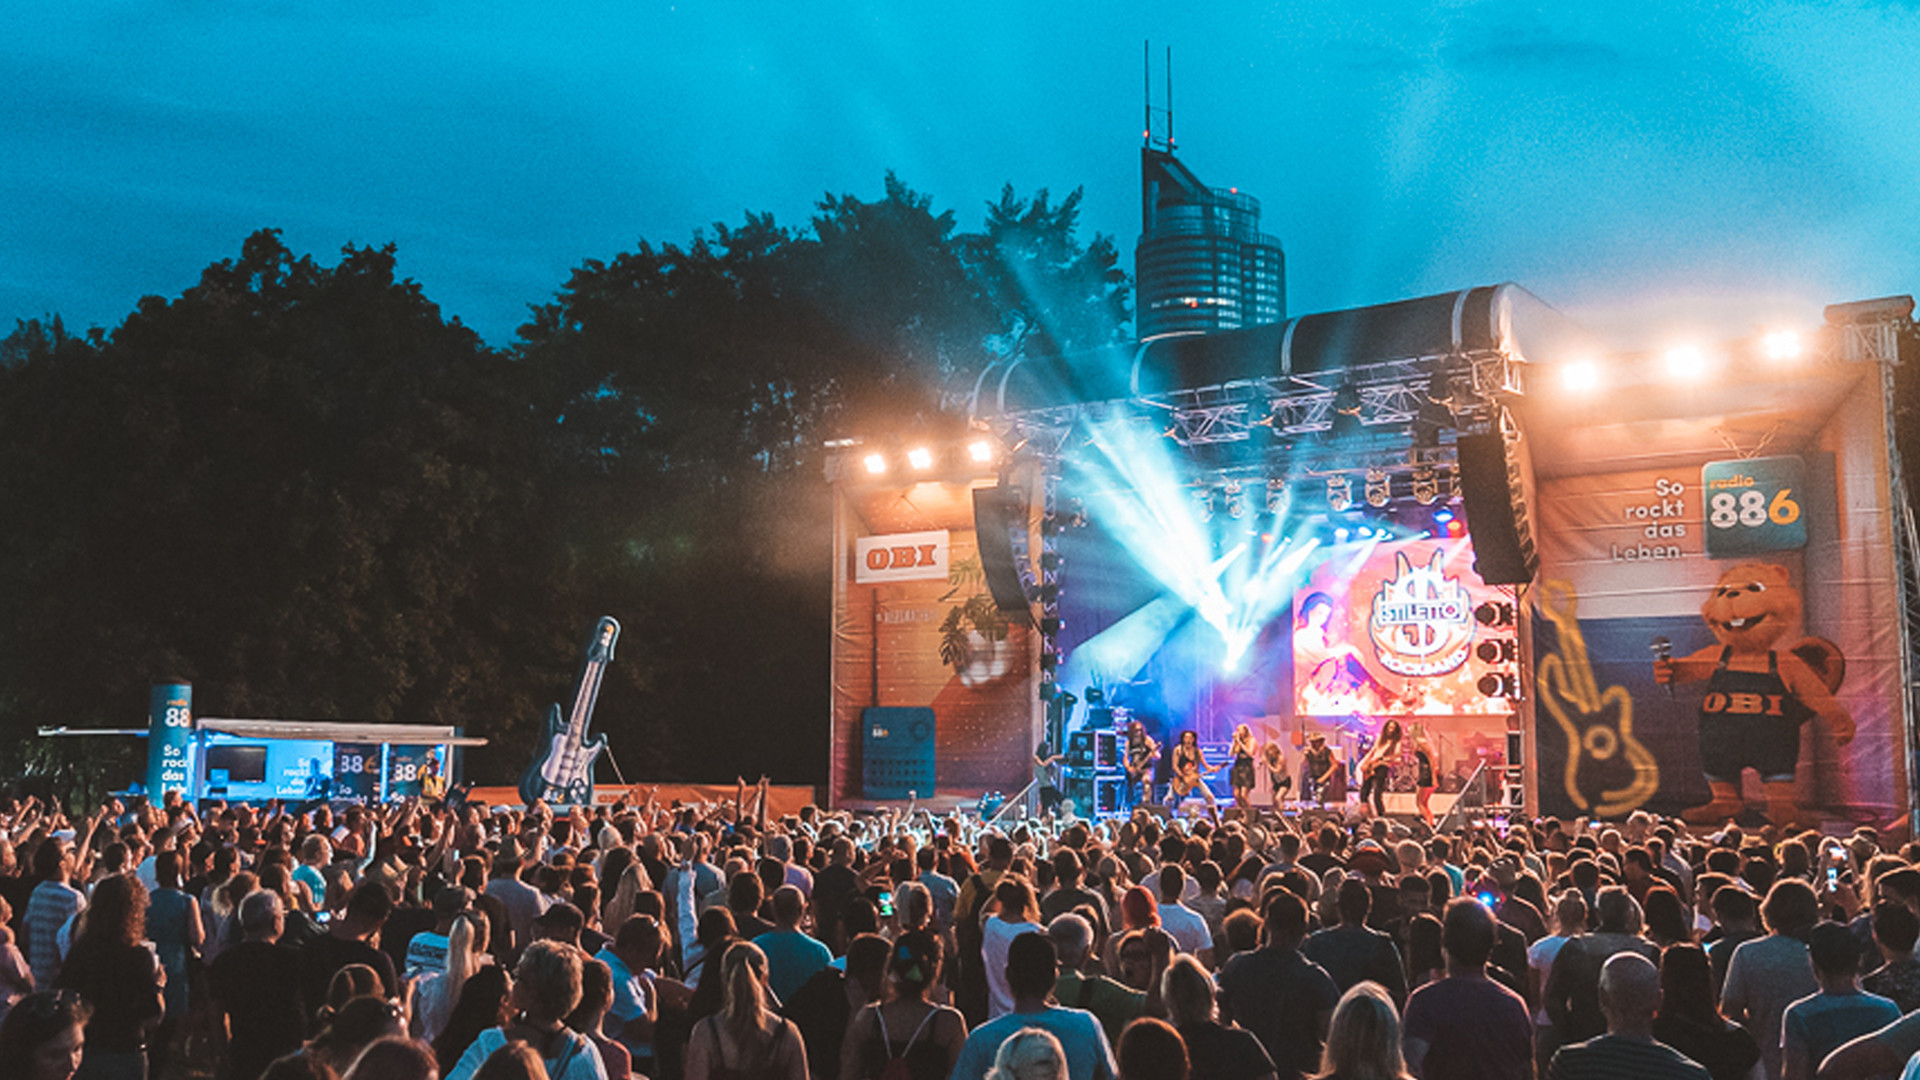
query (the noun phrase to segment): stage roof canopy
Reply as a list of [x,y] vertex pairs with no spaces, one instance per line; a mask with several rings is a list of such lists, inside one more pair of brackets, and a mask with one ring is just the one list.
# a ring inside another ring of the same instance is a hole
[[453,726],[345,721],[321,721],[217,718],[203,717],[196,721],[200,729],[245,738],[270,739],[288,739],[409,745],[435,745],[480,746],[488,744],[486,739],[459,735]]
[[972,404],[975,416],[989,417],[1274,380],[1290,381],[1303,386],[1331,386],[1353,369],[1399,362],[1502,354],[1516,361],[1545,362],[1598,347],[1591,335],[1518,285],[1507,283],[1365,307],[1303,316],[1283,323],[1220,333],[1173,335],[1061,356],[1016,358],[991,365],[978,379]]

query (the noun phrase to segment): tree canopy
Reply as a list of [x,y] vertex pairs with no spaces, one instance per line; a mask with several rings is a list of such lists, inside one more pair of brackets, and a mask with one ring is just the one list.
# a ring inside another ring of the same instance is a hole
[[890,174],[879,200],[828,194],[804,229],[762,215],[580,265],[505,350],[490,348],[396,273],[394,248],[346,248],[332,267],[288,250],[275,230],[259,231],[177,298],[146,297],[119,327],[75,338],[55,319],[24,321],[0,346],[0,503],[11,510],[0,551],[0,717],[11,773],[46,769],[55,755],[26,739],[36,725],[137,726],[150,681],[189,678],[201,715],[456,723],[496,743],[468,760],[477,780],[508,783],[522,764],[544,704],[566,694],[585,631],[604,613],[626,627],[596,715],[628,777],[711,779],[766,772],[805,782],[824,776],[830,607],[828,502],[820,448],[824,438],[953,422],[948,403],[992,357],[1017,348],[1095,345],[1125,332],[1127,285],[1109,238],[1077,238],[1078,191],[1059,203],[1003,190],[974,234]]

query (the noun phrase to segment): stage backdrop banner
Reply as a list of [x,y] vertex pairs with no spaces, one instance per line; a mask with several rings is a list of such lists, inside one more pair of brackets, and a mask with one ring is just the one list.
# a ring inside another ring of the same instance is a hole
[[866,798],[863,748],[868,709],[931,709],[936,782],[927,791],[914,788],[923,799],[940,794],[974,795],[996,788],[1010,795],[1024,785],[1037,731],[1031,629],[1021,617],[1000,614],[988,590],[973,527],[972,489],[992,482],[922,482],[907,488],[837,488],[836,529],[842,563],[836,576],[833,660],[833,744],[828,799],[835,805]]
[[1297,713],[1304,716],[1331,717],[1405,715],[1507,715],[1514,707],[1502,692],[1519,668],[1512,594],[1481,582],[1474,572],[1471,544],[1464,538],[1346,545],[1332,548],[1295,597],[1292,639]]
[[[1706,803],[1708,771],[1737,772],[1750,813],[1765,811],[1763,772],[1791,788],[1799,813],[1882,824],[1906,812],[1906,767],[1898,657],[1900,642],[1882,406],[1876,379],[1861,379],[1833,414],[1791,453],[1741,461],[1720,450],[1658,468],[1544,477],[1537,488],[1542,568],[1533,590],[1533,707],[1541,812],[1617,817],[1639,808],[1670,814]],[[1652,664],[1662,652],[1690,664],[1691,679],[1669,688],[1655,683]],[[1823,693],[1795,670],[1821,675],[1846,723],[1837,723]],[[1747,738],[1711,734],[1731,718],[1743,724]],[[1729,675],[1712,674],[1731,645],[1749,660],[1729,659]],[[1794,724],[1798,704],[1828,712]],[[1807,665],[1794,654],[1843,657]],[[1826,643],[1806,653],[1810,638]]]

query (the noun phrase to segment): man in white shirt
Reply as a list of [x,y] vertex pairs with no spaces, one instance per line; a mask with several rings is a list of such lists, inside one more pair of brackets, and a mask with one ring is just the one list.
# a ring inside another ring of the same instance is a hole
[[1212,936],[1203,916],[1179,902],[1188,880],[1183,869],[1178,863],[1167,863],[1159,872],[1158,886],[1160,901],[1158,908],[1162,925],[1179,947],[1180,952],[1191,955],[1210,970],[1213,965],[1213,945]]

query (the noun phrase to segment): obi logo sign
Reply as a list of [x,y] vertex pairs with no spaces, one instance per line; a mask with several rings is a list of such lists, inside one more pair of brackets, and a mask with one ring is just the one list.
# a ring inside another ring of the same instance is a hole
[[914,580],[947,580],[950,548],[948,532],[943,530],[862,537],[855,540],[855,582],[861,584]]
[[1431,676],[1453,671],[1466,662],[1473,633],[1472,604],[1467,586],[1443,573],[1443,554],[1437,550],[1426,565],[1414,566],[1404,552],[1396,555],[1394,577],[1382,580],[1372,603],[1368,629],[1379,661],[1388,671],[1407,676]]

